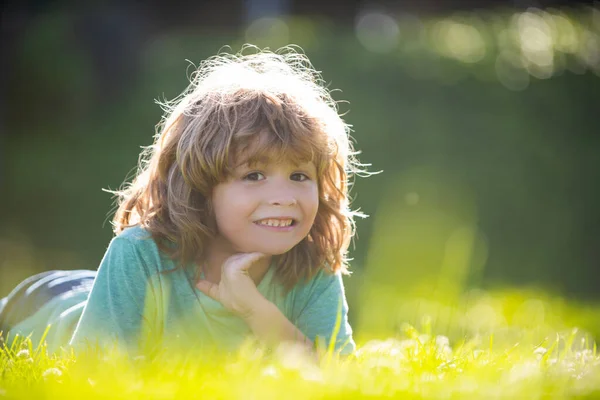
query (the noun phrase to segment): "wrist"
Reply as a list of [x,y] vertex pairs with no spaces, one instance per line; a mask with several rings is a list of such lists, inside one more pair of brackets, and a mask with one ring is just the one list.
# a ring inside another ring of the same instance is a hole
[[262,319],[265,315],[269,313],[274,304],[265,298],[261,296],[262,297],[241,316],[246,323],[250,325],[256,321]]

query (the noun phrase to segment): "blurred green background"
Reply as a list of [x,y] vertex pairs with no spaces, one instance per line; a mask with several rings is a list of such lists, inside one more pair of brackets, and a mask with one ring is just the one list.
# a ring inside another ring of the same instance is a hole
[[371,216],[357,222],[358,234],[351,252],[353,275],[346,280],[352,322],[361,327],[379,316],[373,311],[384,306],[389,330],[409,303],[397,299],[421,298],[451,301],[478,288],[531,287],[580,301],[597,302],[600,259],[600,122],[600,10],[585,6],[536,9],[497,8],[426,14],[364,4],[340,22],[327,16],[258,14],[224,25],[194,24],[192,16],[179,26],[172,14],[161,23],[134,9],[102,8],[83,11],[57,7],[39,10],[24,21],[11,13],[4,20],[8,46],[3,52],[0,189],[0,296],[4,296],[20,281],[35,272],[51,269],[96,269],[111,237],[112,197],[101,189],[116,189],[134,173],[141,147],[149,145],[162,112],[153,99],[172,99],[185,88],[195,65],[227,44],[236,52],[244,42],[274,49],[290,43],[301,46],[332,89],[347,122],[352,126],[361,161],[372,164],[370,171],[384,171],[369,178],[357,178],[353,188],[354,206]]

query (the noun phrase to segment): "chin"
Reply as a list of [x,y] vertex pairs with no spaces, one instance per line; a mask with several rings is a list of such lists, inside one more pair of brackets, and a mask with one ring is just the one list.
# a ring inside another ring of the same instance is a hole
[[269,256],[278,256],[286,253],[293,249],[296,245],[292,246],[286,245],[288,246],[251,246],[247,252],[259,252]]
[[271,256],[279,256],[283,255],[291,250],[292,249],[287,249],[289,250],[281,251],[275,251],[268,253]]
[[286,253],[292,249],[293,247],[291,248],[278,249],[270,248],[265,248],[257,250],[254,250],[269,256],[277,256],[282,255]]

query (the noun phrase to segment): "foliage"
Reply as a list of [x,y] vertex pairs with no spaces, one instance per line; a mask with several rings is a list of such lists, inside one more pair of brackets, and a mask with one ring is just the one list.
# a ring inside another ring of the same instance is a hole
[[[524,283],[534,282],[583,297],[596,297],[598,218],[598,185],[600,166],[597,155],[598,56],[599,10],[586,8],[558,10],[494,10],[425,18],[380,12],[361,15],[355,31],[326,21],[297,17],[287,19],[286,42],[300,44],[331,87],[343,89],[333,93],[345,115],[353,130],[361,160],[384,173],[356,181],[352,191],[356,206],[373,217],[357,222],[359,236],[353,254],[352,270],[365,271],[380,260],[371,261],[367,250],[388,255],[388,271],[421,271],[439,266],[447,241],[472,235],[476,261],[464,274],[475,286],[497,281]],[[51,269],[96,269],[110,239],[111,198],[101,188],[116,189],[133,171],[141,146],[149,145],[161,112],[153,98],[174,98],[186,85],[191,66],[230,43],[235,51],[245,41],[275,48],[274,38],[253,35],[280,31],[264,30],[210,32],[192,28],[156,33],[110,61],[115,73],[102,73],[93,62],[95,47],[81,45],[83,38],[70,36],[78,14],[58,10],[32,19],[26,37],[17,43],[7,76],[5,132],[0,177],[5,196],[0,196],[0,294],[5,295],[20,281],[33,273]],[[115,51],[127,42],[126,38],[104,44]],[[392,279],[411,285],[411,280],[401,274]],[[128,29],[106,29],[126,36]],[[382,222],[393,221],[388,230]]]

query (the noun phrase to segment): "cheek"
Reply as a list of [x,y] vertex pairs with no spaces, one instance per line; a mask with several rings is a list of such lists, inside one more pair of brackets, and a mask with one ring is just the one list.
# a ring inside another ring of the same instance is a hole
[[228,210],[223,208],[217,213],[215,213],[215,225],[217,233],[231,240],[235,240],[235,239],[239,233],[245,231],[248,227],[245,221],[245,216],[237,209]]
[[306,212],[307,214],[313,222],[318,212],[319,204],[319,200],[318,189],[315,185],[313,192],[312,190],[311,192],[307,198],[306,205],[307,203]]
[[237,188],[232,185],[223,185],[216,188],[213,192],[212,200],[212,204],[215,215],[220,215],[227,214],[232,211],[235,211],[240,204],[240,199],[243,199],[244,197]]
[[216,190],[212,198],[213,204],[213,210],[217,225],[220,231],[237,230],[241,227],[238,226],[248,220],[251,213],[252,204],[248,200],[249,197],[242,191],[231,188],[223,188],[220,190]]
[[231,202],[232,197],[227,189],[223,188],[219,190],[215,190],[212,199],[212,204],[214,217],[219,228],[220,229],[231,220],[234,215],[236,208]]

